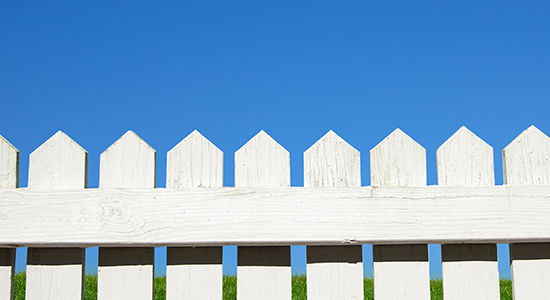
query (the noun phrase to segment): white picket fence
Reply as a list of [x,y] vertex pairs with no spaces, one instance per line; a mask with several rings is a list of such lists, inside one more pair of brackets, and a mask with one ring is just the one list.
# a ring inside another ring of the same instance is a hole
[[167,299],[222,299],[222,245],[238,245],[237,299],[291,299],[290,245],[307,245],[307,299],[363,299],[362,244],[373,244],[375,299],[430,299],[428,255],[428,243],[442,244],[444,299],[499,299],[499,290],[496,243],[510,244],[514,299],[550,299],[550,139],[535,127],[530,127],[503,150],[504,186],[494,186],[493,149],[464,126],[437,150],[438,186],[427,186],[425,149],[398,129],[370,151],[371,187],[361,187],[360,153],[331,130],[304,153],[304,187],[290,187],[289,153],[262,130],[235,153],[235,187],[222,187],[223,153],[196,130],[167,153],[167,188],[155,188],[155,151],[130,130],[100,155],[100,188],[87,190],[87,152],[62,132],[58,132],[30,155],[28,188],[18,188],[19,151],[0,137],[0,254],[0,299],[10,299],[13,287],[15,247],[28,246],[26,299],[81,299],[83,294],[84,247],[99,246],[98,299],[153,299],[154,247],[167,246]]

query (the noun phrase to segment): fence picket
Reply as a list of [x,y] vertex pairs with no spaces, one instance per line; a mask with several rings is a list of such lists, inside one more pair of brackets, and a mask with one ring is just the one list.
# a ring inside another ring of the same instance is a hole
[[[84,248],[36,248],[28,247],[27,259],[26,300],[39,299],[54,299],[58,300],[65,299],[83,299],[84,273]],[[87,152],[63,132],[59,131],[30,154],[28,186],[29,189],[81,189],[86,187],[87,173]]]
[[[18,188],[19,151],[4,138],[0,134],[0,189],[9,189]],[[13,295],[14,274],[15,262],[15,248],[0,248],[0,299],[12,299]]]
[[[428,245],[373,245],[373,258],[374,288],[375,299],[430,299]],[[426,158],[425,149],[398,128],[370,151],[371,169],[371,186],[387,186],[404,187],[425,186],[427,182],[426,171]]]
[[[167,247],[167,285],[166,296],[168,300],[175,299],[222,299],[223,295],[222,278],[223,274],[222,257],[222,246],[212,247]],[[223,181],[223,152],[203,136],[195,130],[167,153],[167,188],[199,188],[222,187]]]
[[[360,299],[363,294],[363,279],[362,247],[358,245],[345,245],[341,246],[307,246],[307,297],[312,300],[321,299]],[[312,146],[304,152],[304,187],[357,187],[361,186],[360,167],[360,153],[331,130]]]
[[[522,133],[503,150],[503,169],[505,185],[550,185],[550,138],[533,125]],[[550,294],[550,243],[519,243],[510,245],[510,255],[512,272],[513,292],[515,300],[530,299],[547,299]]]
[[[497,251],[496,244],[448,244],[442,246],[442,267],[444,294],[445,300],[462,299],[500,299],[499,286]],[[486,143],[465,127],[462,127],[437,150],[438,186],[490,186],[494,184],[493,148]]]
[[[123,248],[117,247],[113,248],[99,247],[98,274],[98,299],[153,299],[154,253],[154,248],[147,247],[143,248]],[[156,188],[156,152],[132,131],[128,131],[100,155],[100,173],[99,188]]]
[[[238,246],[237,287],[237,298],[241,300],[246,299],[291,299],[291,283],[290,246],[252,247],[244,247]],[[235,153],[235,187],[290,187],[290,167],[289,152],[263,131],[261,131]]]

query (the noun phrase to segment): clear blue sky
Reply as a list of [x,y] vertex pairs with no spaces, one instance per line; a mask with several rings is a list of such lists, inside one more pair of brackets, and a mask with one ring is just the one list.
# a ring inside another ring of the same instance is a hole
[[[29,154],[58,130],[63,130],[89,152],[88,187],[98,187],[100,153],[130,128],[157,150],[157,187],[165,187],[166,153],[195,128],[225,152],[224,185],[233,186],[233,153],[260,130],[266,131],[291,153],[291,181],[293,186],[303,186],[303,152],[329,130],[333,130],[362,153],[362,185],[370,185],[368,151],[396,128],[400,128],[427,149],[428,184],[436,184],[435,150],[463,124],[494,147],[496,184],[502,184],[502,149],[526,128],[533,124],[548,134],[550,127],[550,1],[457,1],[453,3],[432,1],[143,1],[70,1],[42,2],[0,1],[0,133],[20,150],[20,186],[26,187]],[[303,247],[293,249],[294,272],[304,272],[305,255]],[[499,246],[501,277],[510,277],[506,246]],[[225,273],[235,273],[235,249],[226,250]],[[365,247],[365,275],[372,276],[372,253]],[[441,277],[440,263],[435,259],[431,263],[433,277]],[[88,272],[92,272],[97,249],[89,251]],[[438,246],[431,246],[432,258],[440,257]],[[23,269],[24,255],[18,257],[18,270]],[[165,260],[165,251],[158,249],[158,260]]]

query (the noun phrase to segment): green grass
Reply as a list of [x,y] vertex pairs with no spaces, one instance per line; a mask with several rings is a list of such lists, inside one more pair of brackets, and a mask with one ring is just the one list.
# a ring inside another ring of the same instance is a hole
[[[292,300],[303,300],[307,299],[307,283],[306,276],[292,276]],[[236,300],[237,288],[237,276],[223,276],[223,300]],[[97,275],[87,275],[85,278],[85,300],[97,300]],[[26,278],[25,273],[20,273],[15,275],[14,292],[14,300],[21,300],[25,299],[25,284]],[[154,300],[164,300],[166,297],[166,277],[156,277],[154,284],[155,293]],[[431,300],[443,300],[443,287],[442,280],[430,280]],[[500,300],[512,300],[512,284],[510,280],[500,280]],[[364,300],[370,300],[374,299],[374,284],[373,279],[364,279]]]

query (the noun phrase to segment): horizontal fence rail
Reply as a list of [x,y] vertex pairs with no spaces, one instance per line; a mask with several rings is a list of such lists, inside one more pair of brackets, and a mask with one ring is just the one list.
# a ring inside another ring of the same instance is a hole
[[532,125],[503,150],[504,186],[495,186],[492,148],[463,126],[436,151],[438,186],[426,186],[426,154],[423,148],[398,128],[370,151],[371,187],[361,187],[360,153],[331,130],[304,153],[304,187],[290,187],[290,154],[263,130],[235,153],[235,187],[223,187],[223,153],[196,130],[167,153],[167,188],[156,188],[156,151],[130,130],[100,155],[100,188],[87,189],[87,152],[61,131],[30,154],[28,188],[18,188],[19,151],[0,135],[0,299],[12,299],[16,247],[28,247],[26,299],[83,299],[84,248],[99,246],[98,299],[153,299],[154,247],[167,246],[167,299],[222,299],[222,245],[238,245],[237,299],[291,299],[290,245],[307,245],[307,299],[357,299],[363,297],[361,244],[373,244],[374,299],[430,299],[428,253],[427,244],[442,244],[444,299],[499,299],[496,243],[510,244],[514,299],[547,299],[550,295],[550,138]]

